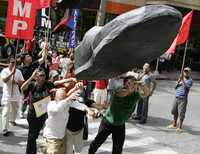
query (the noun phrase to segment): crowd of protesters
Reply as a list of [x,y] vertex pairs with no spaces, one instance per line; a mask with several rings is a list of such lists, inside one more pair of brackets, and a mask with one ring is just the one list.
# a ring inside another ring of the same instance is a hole
[[[87,114],[95,118],[103,116],[97,135],[90,145],[89,150],[89,154],[94,154],[111,133],[113,142],[112,154],[122,154],[125,137],[125,122],[131,117],[136,120],[140,120],[139,123],[143,124],[147,122],[148,114],[148,106],[149,98],[153,93],[156,87],[155,75],[151,73],[149,64],[145,63],[143,67],[143,72],[139,73],[136,68],[126,73],[109,80],[82,81],[77,81],[74,75],[74,63],[73,50],[68,50],[61,55],[55,50],[51,50],[44,39],[40,44],[41,52],[35,52],[36,48],[31,46],[31,42],[27,42],[18,55],[11,55],[7,64],[2,64],[1,67],[5,67],[1,73],[1,78],[3,82],[3,89],[2,104],[4,105],[2,113],[2,129],[3,136],[7,137],[10,133],[9,128],[9,123],[14,126],[17,125],[15,121],[19,110],[20,119],[26,117],[29,125],[26,152],[26,154],[37,154],[37,146],[36,141],[42,129],[44,138],[46,141],[46,154],[73,154],[75,152],[81,153],[83,145],[83,140],[87,138]],[[178,116],[180,116],[180,126],[177,131],[181,132],[182,125],[186,110],[187,102],[187,97],[189,90],[192,85],[192,81],[190,77],[190,69],[186,68],[178,83],[177,88],[176,100],[173,108],[174,122],[168,128],[176,128]],[[41,111],[39,115],[37,105],[41,103],[45,104],[47,102],[46,112]],[[136,107],[137,108],[136,114],[133,114]],[[28,111],[27,116],[24,112]],[[33,38],[32,42],[36,41]]]

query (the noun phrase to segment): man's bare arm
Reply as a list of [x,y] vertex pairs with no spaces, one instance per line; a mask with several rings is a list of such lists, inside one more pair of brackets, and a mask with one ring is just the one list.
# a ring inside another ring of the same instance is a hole
[[42,52],[42,56],[38,61],[38,62],[40,65],[44,63],[47,58],[48,50],[45,48],[43,48],[41,52]]

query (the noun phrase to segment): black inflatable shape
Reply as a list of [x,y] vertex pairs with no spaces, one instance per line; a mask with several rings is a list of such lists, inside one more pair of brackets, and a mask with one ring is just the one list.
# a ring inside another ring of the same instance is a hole
[[158,57],[164,53],[170,46],[177,34],[179,30],[181,23],[182,16],[180,12],[173,8],[168,6],[162,5],[148,5],[123,14],[117,17],[102,27],[94,27],[87,32],[84,37],[80,45],[76,48],[75,53],[75,75],[77,79],[93,80],[98,79],[106,79],[111,78],[126,72],[133,68],[133,66],[141,67],[145,62],[150,62]]

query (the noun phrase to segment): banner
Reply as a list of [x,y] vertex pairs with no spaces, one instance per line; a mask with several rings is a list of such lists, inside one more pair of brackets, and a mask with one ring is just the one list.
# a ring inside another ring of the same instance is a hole
[[6,25],[6,29],[5,36],[8,38],[16,39],[20,39],[31,40],[33,37],[33,32],[35,24],[36,8],[36,1],[38,0],[22,0],[24,1],[18,0],[9,0],[8,3],[8,7]]
[[37,20],[37,26],[40,28],[48,29],[47,28],[51,29],[52,25],[52,23],[50,17],[49,18],[48,13],[50,8],[42,8],[42,9],[38,11]]
[[67,26],[73,29],[69,34],[69,48],[75,48],[77,46],[76,33],[77,21],[80,13],[79,11],[81,10],[77,9],[73,9],[72,12],[72,20],[67,23]]
[[57,1],[58,0],[35,0],[37,1],[37,5],[36,9],[38,9],[47,8],[51,6],[55,6]]
[[179,45],[183,44],[184,43],[188,40],[190,29],[192,19],[193,13],[193,11],[191,11],[186,15],[185,15],[182,21],[182,24],[180,28],[179,32],[176,37],[169,49],[168,49],[166,53],[169,54],[174,54],[176,49],[176,46]]

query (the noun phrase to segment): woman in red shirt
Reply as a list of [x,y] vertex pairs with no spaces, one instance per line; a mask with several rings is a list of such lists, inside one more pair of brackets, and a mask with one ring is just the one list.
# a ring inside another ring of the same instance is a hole
[[95,82],[94,97],[94,101],[95,101],[97,106],[102,109],[107,107],[107,84],[108,84],[107,80],[96,80]]

